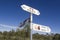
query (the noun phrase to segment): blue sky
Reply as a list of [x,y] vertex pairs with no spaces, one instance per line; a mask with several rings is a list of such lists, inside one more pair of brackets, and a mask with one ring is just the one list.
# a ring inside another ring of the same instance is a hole
[[[33,16],[33,22],[38,24],[45,25],[50,27],[53,33],[60,33],[60,1],[58,0],[0,0],[0,24],[5,25],[15,26],[19,26],[19,23],[23,21],[25,21],[23,20],[29,17],[29,13],[21,9],[23,8],[19,7],[23,4],[25,4],[34,8],[40,11],[41,15],[38,16],[34,15]],[[7,27],[6,28],[1,26],[0,27],[0,31],[3,30],[3,31],[6,30],[11,30],[11,28]]]

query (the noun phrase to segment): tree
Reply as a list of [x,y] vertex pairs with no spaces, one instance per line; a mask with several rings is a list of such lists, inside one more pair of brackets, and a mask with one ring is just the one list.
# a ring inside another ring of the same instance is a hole
[[55,34],[53,38],[53,40],[60,40],[60,34]]

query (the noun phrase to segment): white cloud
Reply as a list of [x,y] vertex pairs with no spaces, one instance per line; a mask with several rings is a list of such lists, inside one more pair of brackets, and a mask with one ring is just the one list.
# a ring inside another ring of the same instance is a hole
[[12,26],[8,25],[0,24],[0,31],[9,31],[13,29],[14,30],[15,30],[19,27],[17,26]]
[[12,26],[1,24],[0,25],[0,26],[5,27],[14,28],[18,28],[18,26]]

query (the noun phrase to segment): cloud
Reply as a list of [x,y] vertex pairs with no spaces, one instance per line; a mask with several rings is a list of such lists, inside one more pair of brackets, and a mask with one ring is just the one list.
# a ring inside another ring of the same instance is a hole
[[8,25],[0,24],[0,31],[3,31],[1,32],[6,31],[11,31],[12,29],[15,30],[20,27],[16,26],[12,26]]
[[11,28],[18,28],[18,26],[12,26],[8,25],[0,24],[1,27],[0,28],[3,27],[5,27],[8,28],[6,27]]

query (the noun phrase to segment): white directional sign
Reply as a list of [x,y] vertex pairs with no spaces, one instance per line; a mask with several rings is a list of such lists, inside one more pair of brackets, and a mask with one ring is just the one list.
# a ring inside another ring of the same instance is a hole
[[40,12],[37,10],[33,8],[23,4],[22,6],[21,4],[21,8],[26,11],[37,15],[40,15]]
[[46,32],[48,33],[51,32],[51,29],[47,26],[37,24],[33,23],[32,24],[32,29],[37,31]]

